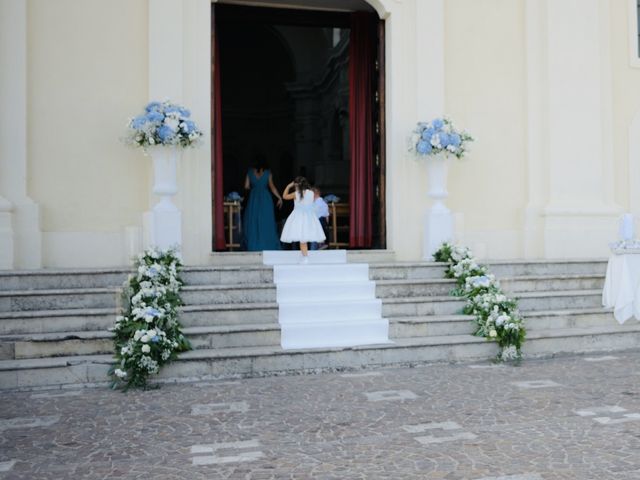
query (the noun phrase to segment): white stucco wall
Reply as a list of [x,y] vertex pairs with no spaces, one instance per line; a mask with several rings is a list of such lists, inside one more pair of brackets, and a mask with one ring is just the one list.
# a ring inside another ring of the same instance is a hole
[[83,265],[114,265],[126,263],[124,228],[140,225],[142,212],[148,204],[149,165],[139,152],[131,150],[117,140],[124,135],[128,117],[136,113],[147,97],[147,2],[143,0],[118,0],[106,2],[95,0],[28,0],[28,191],[42,210],[44,262],[46,266]]
[[446,112],[458,125],[467,129],[476,139],[467,158],[453,163],[450,178],[450,206],[458,215],[460,240],[475,250],[478,255],[492,257],[519,257],[523,256],[521,235],[522,217],[526,202],[526,137],[524,1],[504,0],[447,0],[446,5],[446,49]]
[[[631,0],[403,0],[371,0],[387,25],[387,210],[388,246],[401,259],[420,259],[422,252],[422,216],[427,207],[425,166],[408,156],[405,143],[415,123],[445,113],[477,138],[467,160],[454,163],[450,172],[448,205],[456,215],[458,238],[486,258],[604,256],[607,241],[615,238],[616,217],[625,209],[640,214],[640,146],[633,131],[640,133],[640,65],[629,61]],[[27,0],[25,27],[7,35],[26,36],[26,100],[12,110],[26,110],[25,148],[3,147],[1,167],[20,179],[19,157],[26,156],[26,188],[18,194],[0,180],[0,246],[0,268],[30,266],[85,266],[122,265],[140,246],[142,215],[155,200],[150,193],[150,164],[140,153],[119,143],[127,120],[151,98],[169,97],[190,107],[203,132],[210,131],[210,0],[55,0]],[[211,239],[210,139],[206,138],[201,148],[185,153],[178,173],[181,191],[176,200],[183,213],[184,258],[190,264],[208,264]],[[15,241],[23,217],[31,220],[30,231],[42,231],[42,259],[36,258],[37,242],[30,249],[34,262],[9,260],[21,256]],[[1,84],[4,99],[21,89],[19,76],[15,82]],[[12,64],[11,50],[1,50],[2,66]],[[14,8],[20,0],[0,0],[1,8]],[[570,19],[577,8],[585,14],[579,22]],[[24,215],[17,205],[26,204]]]

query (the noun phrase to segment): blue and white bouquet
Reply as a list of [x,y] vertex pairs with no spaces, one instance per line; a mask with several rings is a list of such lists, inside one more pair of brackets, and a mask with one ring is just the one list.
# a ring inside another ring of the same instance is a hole
[[146,388],[149,377],[158,373],[163,365],[175,359],[179,353],[191,349],[190,344],[182,332],[182,327],[178,319],[178,308],[183,304],[180,294],[182,283],[180,272],[182,265],[175,249],[163,250],[149,248],[134,260],[135,273],[130,275],[124,286],[123,293],[123,307],[112,328],[116,361],[110,372],[113,379],[113,388],[121,386],[125,388],[134,387]]
[[242,202],[244,198],[237,192],[236,191],[232,191],[232,192],[225,196],[223,200],[230,202]]
[[429,122],[418,122],[416,129],[412,133],[409,149],[411,152],[419,156],[432,155],[442,153],[462,158],[467,150],[468,143],[474,140],[467,132],[456,130],[450,120],[446,118],[437,118]]
[[448,264],[445,273],[446,278],[456,279],[457,286],[451,294],[466,298],[467,302],[463,310],[464,314],[473,315],[476,326],[475,335],[497,342],[500,348],[497,359],[501,361],[519,360],[522,356],[521,351],[526,335],[524,320],[519,311],[517,301],[505,295],[494,275],[490,274],[486,266],[478,264],[469,248],[455,245],[445,242],[434,255],[434,260]]
[[144,113],[132,118],[128,123],[129,133],[124,142],[134,146],[146,147],[158,145],[187,147],[195,145],[203,135],[191,118],[189,110],[179,105],[173,104],[168,101],[161,102],[153,101],[146,105]]

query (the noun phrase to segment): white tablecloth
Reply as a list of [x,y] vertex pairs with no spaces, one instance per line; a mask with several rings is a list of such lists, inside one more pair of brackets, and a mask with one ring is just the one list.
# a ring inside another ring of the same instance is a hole
[[640,254],[635,253],[633,254],[613,254],[609,259],[604,287],[603,291],[602,302],[605,307],[614,309],[614,317],[621,324],[632,317],[640,320]]

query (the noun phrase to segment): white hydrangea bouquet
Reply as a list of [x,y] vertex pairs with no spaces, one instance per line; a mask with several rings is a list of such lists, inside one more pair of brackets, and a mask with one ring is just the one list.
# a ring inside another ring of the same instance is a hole
[[429,122],[418,122],[417,126],[412,133],[409,147],[409,151],[419,157],[442,153],[462,158],[467,150],[469,143],[475,139],[466,132],[458,130],[454,127],[452,122],[447,118],[437,118]]
[[117,362],[110,371],[113,378],[113,389],[121,386],[146,388],[149,375],[158,373],[161,366],[176,358],[178,353],[192,348],[183,334],[178,319],[178,307],[183,304],[180,295],[182,283],[179,274],[182,265],[175,249],[163,250],[150,248],[136,258],[134,263],[135,273],[130,275],[124,285],[122,314],[116,318],[115,325],[110,329],[114,334],[115,355]]
[[474,258],[472,252],[467,247],[457,246],[445,242],[434,255],[434,260],[449,264],[444,275],[457,281],[457,287],[452,293],[457,296],[465,297],[468,301],[462,313],[475,316],[476,328],[475,334],[498,343],[500,350],[497,358],[502,361],[517,360],[521,359],[521,348],[525,338],[526,332],[523,319],[519,312],[516,300],[507,297],[502,291],[499,283],[492,274],[488,273],[487,267],[478,264]]
[[194,121],[190,118],[191,114],[189,110],[177,104],[173,104],[168,101],[160,102],[154,101],[147,104],[143,113],[131,119],[128,124],[129,131],[124,143],[135,146],[139,146],[144,148],[157,145],[187,147],[196,145],[203,134],[197,127]]

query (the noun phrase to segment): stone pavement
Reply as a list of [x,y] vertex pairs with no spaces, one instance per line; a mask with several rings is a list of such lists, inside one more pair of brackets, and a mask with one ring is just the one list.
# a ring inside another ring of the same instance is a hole
[[0,405],[0,479],[328,479],[467,479],[471,480],[640,479],[640,351],[602,355],[525,361],[518,367],[483,364],[437,364],[423,367],[168,385],[154,391],[121,393],[100,388],[3,393]]

